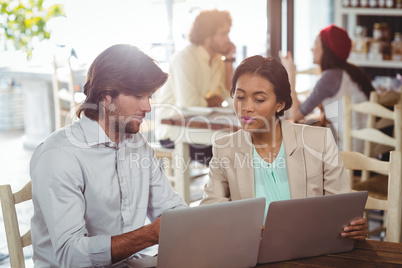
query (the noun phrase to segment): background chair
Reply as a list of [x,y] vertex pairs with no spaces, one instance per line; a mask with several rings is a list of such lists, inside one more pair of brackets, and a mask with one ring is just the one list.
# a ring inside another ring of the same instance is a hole
[[52,84],[53,92],[54,114],[54,126],[55,130],[65,126],[71,123],[77,119],[76,114],[76,107],[78,103],[82,102],[85,98],[85,94],[76,90],[75,88],[77,85],[75,81],[74,74],[71,63],[72,57],[76,57],[74,50],[71,50],[71,55],[67,57],[69,58],[59,59],[55,57],[57,56],[53,56],[53,67]]
[[28,200],[32,200],[32,186],[30,180],[21,190],[15,193],[12,193],[10,185],[0,185],[0,195],[3,215],[8,247],[11,267],[25,267],[24,257],[23,252],[23,248],[28,246],[32,244],[31,237],[31,230],[27,231],[22,237],[20,234],[19,225],[15,205]]
[[387,241],[401,243],[402,241],[402,181],[401,152],[390,151],[390,161],[382,161],[368,157],[358,152],[349,152],[341,151],[340,155],[344,163],[346,169],[353,170],[362,170],[380,172],[384,172],[388,174],[388,195],[386,200],[375,198],[369,194],[365,209],[368,210],[381,210],[386,211],[385,226],[386,224],[386,232],[385,237]]
[[[388,109],[376,102],[377,99],[375,91],[370,96],[371,101],[364,102],[355,104],[350,102],[350,96],[345,96],[343,101],[343,151],[353,151],[352,146],[354,140],[364,140],[364,155],[369,156],[377,156],[380,154],[393,150],[401,152],[402,150],[402,112],[400,104],[395,105],[393,111]],[[363,129],[354,130],[352,126],[352,113],[353,111],[367,115],[367,127]],[[381,120],[381,119],[390,120],[394,127],[394,134],[390,136],[376,128],[381,126],[375,124]],[[370,175],[367,171],[362,173],[361,181],[366,181]],[[349,175],[351,179],[351,187],[353,188],[356,181],[356,176],[353,181],[353,173],[349,172]],[[374,148],[373,145],[377,145]]]

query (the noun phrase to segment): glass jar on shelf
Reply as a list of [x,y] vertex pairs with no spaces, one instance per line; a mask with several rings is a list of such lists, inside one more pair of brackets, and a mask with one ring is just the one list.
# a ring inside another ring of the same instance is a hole
[[366,27],[358,26],[357,25],[355,32],[355,36],[357,37],[353,40],[352,44],[352,48],[351,52],[350,57],[355,59],[362,60],[366,59],[366,58],[368,51],[368,40],[366,36]]
[[382,37],[381,40],[386,42],[390,42],[391,40],[391,29],[388,23],[380,23],[380,28],[382,33]]
[[378,2],[376,1],[378,0],[369,0],[369,7],[373,8],[377,7]]
[[373,28],[373,37],[370,43],[370,46],[368,54],[368,59],[371,60],[377,60],[379,61],[383,59],[383,55],[382,53],[383,49],[382,45],[383,43],[382,38],[383,40],[383,34],[382,30],[381,25],[380,23],[374,23]]
[[374,38],[370,43],[368,54],[368,58],[369,60],[380,61],[383,59],[381,42],[379,41],[374,41]]
[[402,61],[402,37],[401,33],[397,32],[396,32],[394,36],[394,39],[391,44],[392,50],[392,60],[398,61]]
[[394,6],[394,0],[386,0],[385,5],[387,8],[393,8]]
[[353,7],[358,7],[359,5],[359,0],[350,0],[350,6]]
[[378,3],[378,7],[383,8],[385,7],[386,3],[385,4],[386,0],[378,0],[377,5]]
[[369,0],[360,0],[360,6],[365,8],[369,6]]
[[383,33],[381,28],[381,24],[379,23],[374,23],[373,28],[373,32],[372,37],[373,35],[373,41],[380,41],[382,38]]

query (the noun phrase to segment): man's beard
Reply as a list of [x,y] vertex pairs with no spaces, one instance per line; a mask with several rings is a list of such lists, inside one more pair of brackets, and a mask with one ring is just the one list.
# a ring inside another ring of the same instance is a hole
[[223,47],[221,46],[216,42],[212,39],[211,42],[211,47],[214,52],[222,54],[226,54],[228,52],[227,49],[228,51],[228,46],[223,46]]
[[106,109],[105,116],[105,121],[106,125],[109,129],[114,131],[115,135],[121,135],[119,136],[130,134],[134,134],[138,133],[139,129],[139,125],[137,125],[132,119],[131,121],[131,117],[126,118],[121,114],[123,114],[121,109],[117,108],[115,110],[111,111],[108,109]]

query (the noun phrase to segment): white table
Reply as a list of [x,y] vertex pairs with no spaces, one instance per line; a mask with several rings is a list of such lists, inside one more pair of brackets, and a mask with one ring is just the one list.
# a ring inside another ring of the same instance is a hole
[[175,189],[184,199],[188,204],[191,202],[190,195],[190,171],[188,167],[191,161],[189,153],[190,151],[189,144],[195,144],[212,145],[214,141],[218,138],[238,130],[240,126],[238,121],[234,114],[222,113],[212,113],[205,116],[191,116],[187,117],[163,119],[161,123],[171,125],[172,129],[171,137],[178,137],[175,141],[174,157],[173,162],[173,166],[175,181]]
[[[54,126],[54,108],[52,92],[52,78],[53,70],[51,67],[35,66],[22,66],[20,67],[0,67],[0,78],[14,79],[14,81],[22,86],[23,93],[24,115],[24,129],[25,133],[24,140],[24,147],[28,149],[33,149],[46,139],[55,129]],[[78,70],[73,72],[77,83],[85,81],[86,74],[86,70]]]

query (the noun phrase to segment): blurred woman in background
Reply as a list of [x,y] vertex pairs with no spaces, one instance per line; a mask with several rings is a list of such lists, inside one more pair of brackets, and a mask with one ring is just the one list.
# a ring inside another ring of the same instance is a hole
[[[342,100],[345,95],[350,95],[352,103],[357,103],[369,100],[370,92],[374,90],[370,79],[361,68],[347,62],[351,49],[352,43],[347,32],[343,29],[332,24],[321,30],[315,41],[314,45],[312,49],[313,55],[313,62],[319,65],[322,72],[320,77],[306,101],[300,104],[295,89],[295,84],[296,68],[290,52],[284,58],[280,52],[279,55],[281,61],[288,73],[291,86],[293,105],[290,111],[289,116],[296,122],[302,119],[313,111],[317,107],[322,104],[326,118],[330,120],[335,131],[334,135],[337,141],[339,148],[342,149]],[[352,118],[353,125],[355,129],[360,129],[365,127],[366,121],[365,117],[357,113],[353,113]],[[353,142],[355,151],[363,152],[363,142]]]

